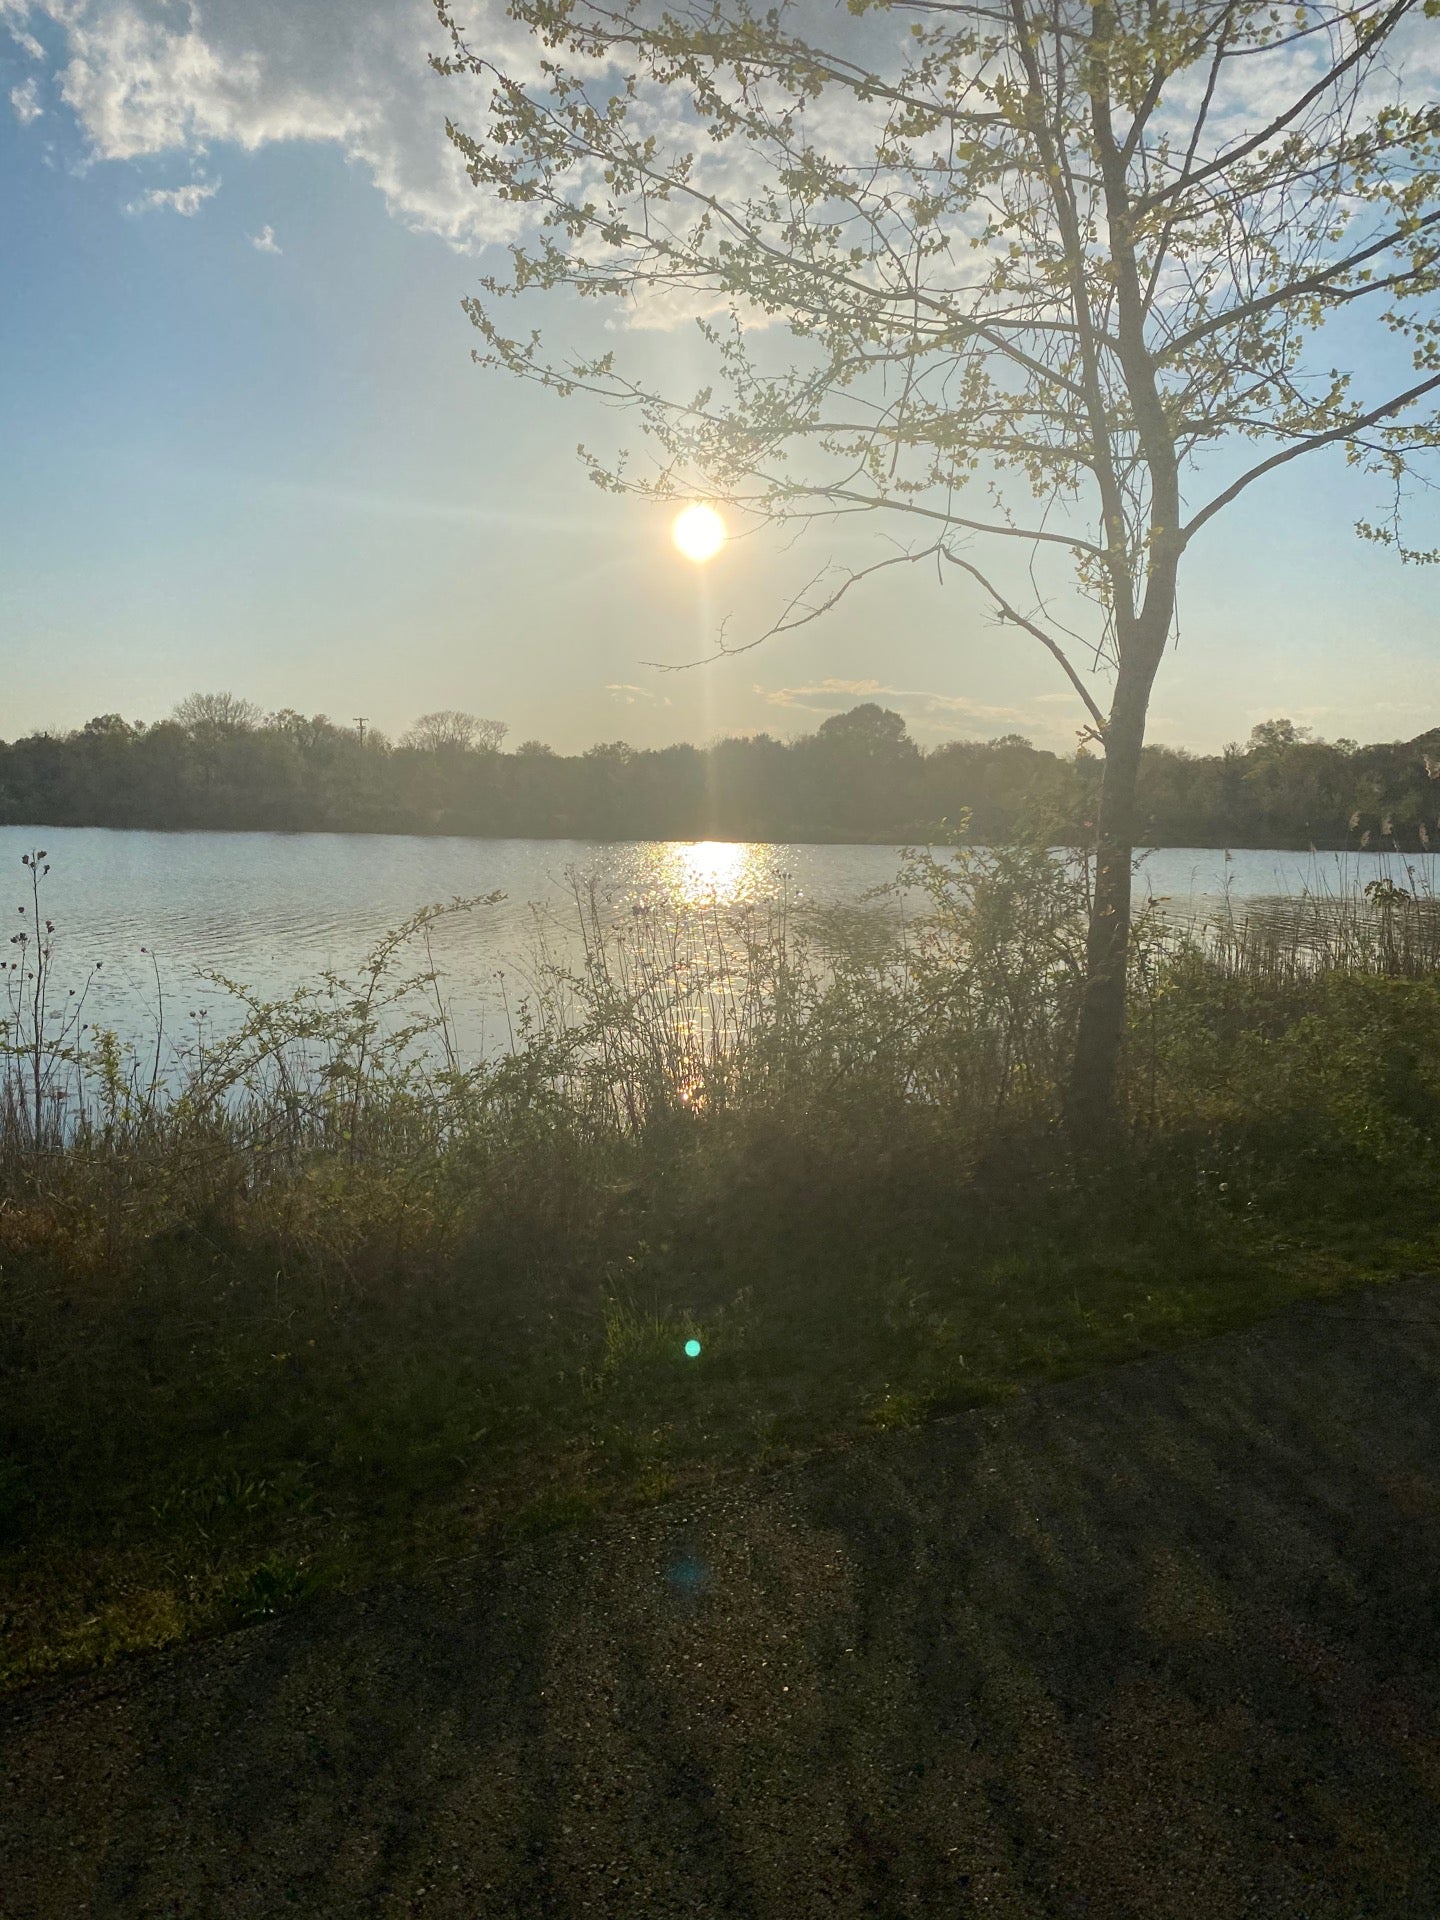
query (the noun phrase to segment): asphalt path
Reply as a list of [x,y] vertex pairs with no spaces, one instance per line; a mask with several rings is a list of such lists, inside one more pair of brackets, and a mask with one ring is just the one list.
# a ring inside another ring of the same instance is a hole
[[747,1916],[749,1920],[860,1920],[860,1916],[1091,1916],[1104,1920],[1440,1917],[1440,1281],[1414,1277],[1199,1344],[708,1493],[475,1560],[73,1683],[37,1686],[0,1704],[0,1913],[4,1920],[314,1916]]

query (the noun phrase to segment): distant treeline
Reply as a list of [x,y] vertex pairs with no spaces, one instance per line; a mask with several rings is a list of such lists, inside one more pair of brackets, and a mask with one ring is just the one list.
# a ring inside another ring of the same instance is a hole
[[[1057,756],[1015,735],[919,748],[899,715],[870,702],[826,720],[815,733],[787,742],[763,735],[642,751],[616,741],[567,757],[534,740],[505,751],[505,725],[459,712],[429,713],[395,743],[378,732],[288,710],[267,715],[233,695],[192,695],[167,720],[147,725],[107,713],[68,733],[40,733],[0,746],[0,821],[11,824],[177,829],[320,830],[592,839],[704,838],[900,842],[959,835],[984,843],[1024,827],[1073,845],[1088,839],[1102,767],[1094,753]],[[1207,756],[1156,746],[1145,750],[1139,838],[1144,844],[1321,848],[1440,845],[1440,727],[1404,743],[1322,742],[1285,719],[1256,726],[1247,742]]]

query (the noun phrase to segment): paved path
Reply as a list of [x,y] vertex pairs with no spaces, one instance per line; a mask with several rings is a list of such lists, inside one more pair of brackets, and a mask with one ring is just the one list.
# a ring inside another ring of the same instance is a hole
[[781,1920],[944,1915],[1433,1920],[1440,1915],[1440,1281],[1413,1280],[1069,1384],[696,1500],[608,1523],[66,1686],[41,1687],[0,1706],[0,1914],[7,1920],[317,1916],[745,1916]]

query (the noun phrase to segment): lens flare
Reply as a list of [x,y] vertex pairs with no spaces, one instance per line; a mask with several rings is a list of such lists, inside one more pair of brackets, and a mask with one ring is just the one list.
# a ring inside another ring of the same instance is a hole
[[672,526],[672,539],[679,552],[694,563],[702,564],[714,558],[727,542],[727,531],[723,519],[712,507],[697,503],[686,508],[678,514]]

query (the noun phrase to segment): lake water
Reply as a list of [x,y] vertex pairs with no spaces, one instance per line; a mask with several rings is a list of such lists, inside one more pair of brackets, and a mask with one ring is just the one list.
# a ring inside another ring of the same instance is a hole
[[[503,998],[515,1003],[529,989],[540,937],[554,954],[579,951],[574,884],[593,885],[603,915],[618,920],[639,906],[687,909],[784,903],[797,910],[851,905],[895,878],[901,854],[893,847],[669,842],[612,844],[387,836],[162,833],[6,827],[0,835],[0,907],[17,931],[31,923],[23,853],[44,848],[51,867],[41,908],[54,920],[56,963],[62,986],[80,985],[95,960],[104,963],[90,990],[87,1015],[130,1039],[151,1033],[158,963],[172,1034],[203,1008],[215,1025],[226,1025],[225,996],[201,976],[213,969],[275,998],[331,969],[350,972],[379,938],[425,903],[499,891],[503,899],[440,927],[434,947],[466,1051],[492,1049],[504,1033]],[[1229,898],[1233,907],[1311,889],[1348,895],[1379,876],[1433,890],[1440,886],[1437,856],[1164,849],[1145,857],[1138,889],[1164,899],[1169,914],[1205,917]]]

